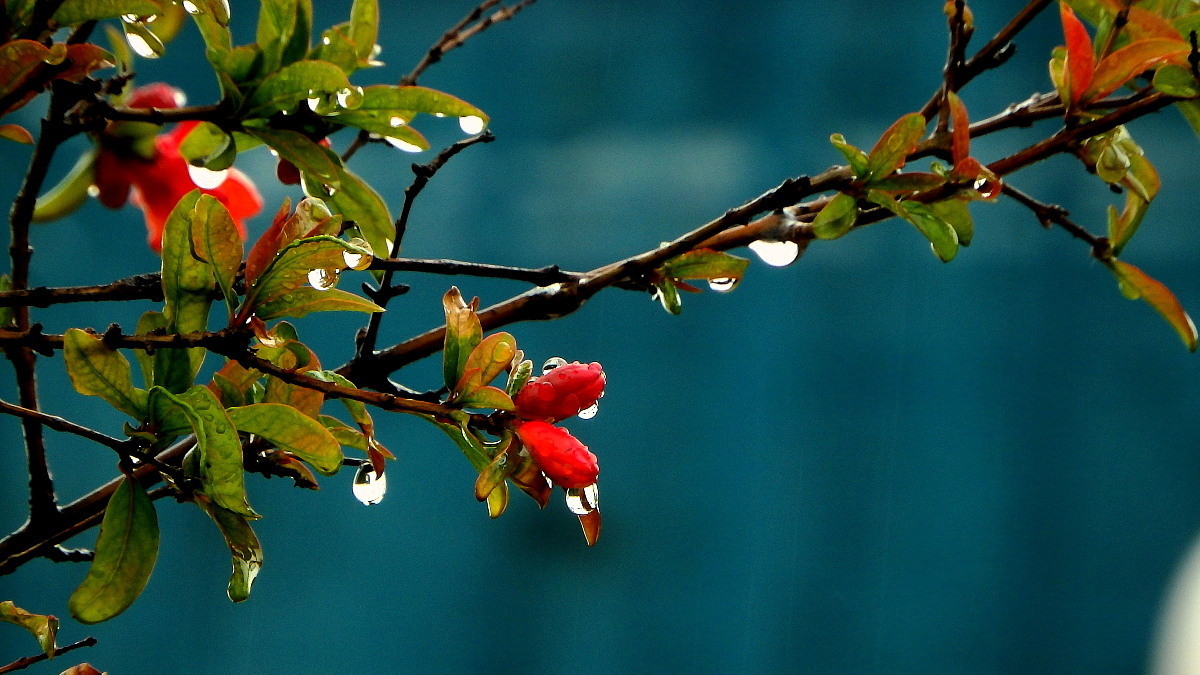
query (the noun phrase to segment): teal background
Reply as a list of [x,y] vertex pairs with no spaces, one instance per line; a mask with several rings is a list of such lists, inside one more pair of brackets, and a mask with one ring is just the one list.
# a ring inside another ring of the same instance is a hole
[[[1147,306],[1122,299],[1111,276],[1064,232],[1043,230],[1028,212],[1005,202],[976,205],[976,243],[943,266],[912,227],[893,220],[811,248],[795,266],[777,270],[756,262],[735,292],[684,297],[684,315],[672,318],[646,296],[610,289],[566,320],[510,326],[528,355],[603,362],[610,383],[598,417],[567,424],[601,458],[604,535],[588,549],[558,493],[545,512],[518,495],[503,518],[492,522],[472,496],[473,471],[450,442],[419,420],[379,414],[380,437],[398,456],[384,503],[367,509],[351,498],[349,473],[323,479],[321,492],[295,491],[284,480],[249,481],[267,561],[249,602],[233,606],[225,596],[229,554],[208,519],[193,506],[159,502],[163,546],[145,595],[125,615],[91,628],[63,618],[62,643],[95,634],[101,644],[29,672],[56,672],[83,659],[112,673],[416,672],[1134,672],[1144,669],[1170,573],[1200,527],[1200,458],[1196,451],[1200,363]],[[421,196],[405,241],[405,255],[584,270],[653,247],[798,174],[818,172],[841,159],[825,139],[834,131],[867,148],[892,120],[919,107],[938,85],[946,46],[941,1],[828,3],[544,1],[449,55],[420,82],[456,94],[489,112],[498,141],[457,156]],[[1171,287],[1196,312],[1195,136],[1171,110],[1130,127],[1163,175],[1163,191],[1125,257]],[[35,285],[95,284],[157,268],[137,210],[108,211],[93,202],[65,221],[35,229]],[[1012,64],[978,79],[963,95],[976,120],[1049,86],[1044,61],[1061,38],[1052,10],[1022,35]],[[361,74],[360,83],[396,81],[470,3],[384,2],[383,69]],[[527,288],[512,282],[406,275],[414,290],[391,305],[381,342],[398,342],[439,322],[439,297],[452,282],[489,305]],[[1014,186],[1069,208],[1080,222],[1102,231],[1105,206],[1121,198],[1061,157],[1013,176]],[[40,560],[0,579],[0,598],[66,618],[66,599],[86,568]],[[71,500],[116,473],[109,451],[48,431],[60,497]],[[217,96],[190,26],[163,60],[139,62],[140,81],[164,80],[185,88],[197,104]],[[57,357],[40,363],[45,408],[116,435],[122,422],[98,400],[75,395]],[[0,527],[23,522],[24,472],[18,425],[0,419]],[[398,211],[414,157],[372,145],[351,162]],[[47,330],[134,322],[150,302],[36,309]],[[331,366],[347,359],[356,315],[302,319],[299,332]],[[272,157],[260,149],[237,159],[266,196],[268,214],[299,191],[274,184]],[[975,154],[987,162],[1052,132],[1055,122],[976,141]],[[1023,2],[977,3],[978,47]],[[13,196],[30,149],[6,143],[0,193]],[[33,641],[14,627],[0,630],[0,663],[36,651]],[[396,375],[414,388],[436,388],[441,366],[428,360]],[[437,145],[462,137],[452,119],[417,123]],[[350,2],[319,3],[319,27],[343,20]],[[252,35],[253,11],[234,1],[235,28]],[[54,171],[66,171],[80,145],[63,152]],[[18,120],[34,126],[33,105]],[[94,530],[72,543],[91,546]]]

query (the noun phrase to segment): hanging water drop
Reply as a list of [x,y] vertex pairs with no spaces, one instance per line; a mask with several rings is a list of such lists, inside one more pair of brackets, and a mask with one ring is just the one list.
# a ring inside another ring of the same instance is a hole
[[588,420],[594,418],[598,412],[598,403],[593,403],[592,405],[578,412],[577,415],[581,420]]
[[183,0],[182,5],[186,12],[190,14],[195,15],[202,14],[204,11],[190,0]]
[[405,120],[401,117],[397,116],[394,116],[389,119],[389,125],[394,128],[400,127],[406,124]]
[[224,183],[229,174],[229,170],[213,171],[206,168],[188,164],[188,170],[189,176],[194,184],[201,189],[210,190],[215,189]]
[[756,240],[747,246],[766,264],[777,267],[784,267],[793,263],[800,255],[799,245],[793,241]]
[[709,280],[709,286],[711,290],[722,293],[731,291],[738,283],[740,279],[734,278],[714,278]]
[[462,131],[469,135],[473,135],[481,133],[486,126],[484,121],[481,117],[471,115],[459,117],[459,125]]
[[329,290],[336,285],[338,277],[338,271],[331,269],[322,269],[318,268],[310,271],[308,275],[308,283],[315,289],[321,291]]
[[352,492],[359,501],[365,505],[374,505],[380,503],[385,496],[387,485],[386,473],[381,475],[376,473],[371,463],[365,462],[358,467],[352,483]]
[[577,515],[586,515],[594,511],[598,506],[598,486],[594,483],[582,488],[571,488],[566,490],[566,503],[570,511]]
[[136,14],[123,14],[119,17],[122,21],[128,24],[133,24],[137,23],[142,19]]
[[348,250],[343,252],[343,258],[347,267],[353,270],[363,270],[368,268],[372,261],[372,256],[363,253],[353,252]]
[[322,38],[322,44],[326,46],[328,46],[332,44],[331,38],[327,35]]
[[154,50],[146,39],[135,33],[127,33],[126,38],[131,48],[135,53],[144,58],[158,58],[159,54]]
[[541,372],[544,374],[559,367],[567,364],[567,361],[561,357],[552,357],[544,362]]
[[363,91],[361,87],[356,86],[352,86],[338,91],[336,95],[337,105],[343,108],[356,108],[362,103]]
[[421,152],[424,150],[421,147],[400,139],[391,137],[385,137],[384,140],[390,145],[403,151],[413,153]]
[[317,97],[310,97],[306,99],[306,103],[312,112],[317,112],[322,103],[321,98]]
[[448,116],[444,113],[437,112],[439,113],[433,113],[435,117],[442,118]]
[[100,194],[100,190],[99,186],[95,184],[92,184],[87,187],[86,191],[89,196],[94,198],[98,198]]

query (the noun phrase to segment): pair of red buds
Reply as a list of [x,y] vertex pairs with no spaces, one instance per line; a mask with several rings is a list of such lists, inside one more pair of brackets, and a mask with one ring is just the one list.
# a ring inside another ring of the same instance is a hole
[[566,430],[553,424],[593,408],[604,392],[605,376],[600,363],[583,364],[575,362],[562,365],[528,382],[518,393],[514,400],[516,414],[520,419],[513,426],[518,437],[536,464],[551,481],[567,489],[588,487],[596,482],[599,470],[596,456]]

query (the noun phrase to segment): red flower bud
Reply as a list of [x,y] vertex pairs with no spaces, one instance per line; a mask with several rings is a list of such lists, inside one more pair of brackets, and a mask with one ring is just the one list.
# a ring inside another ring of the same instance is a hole
[[566,430],[541,421],[529,421],[516,426],[516,433],[522,444],[539,467],[554,483],[566,488],[583,488],[596,482],[599,470],[596,456]]
[[164,83],[153,83],[134,89],[126,103],[127,107],[134,108],[152,108],[169,109],[181,107],[187,101],[184,93],[180,90]]
[[515,402],[517,415],[526,419],[556,422],[573,416],[595,404],[603,393],[605,385],[605,377],[601,364],[594,362],[587,365],[576,362],[560,366],[541,376],[532,379],[518,392]]
[[[301,183],[301,175],[298,168],[291,161],[279,156],[276,169],[277,178],[282,184],[289,185],[296,185]],[[317,143],[326,148],[331,148],[331,144],[328,138],[323,138]]]

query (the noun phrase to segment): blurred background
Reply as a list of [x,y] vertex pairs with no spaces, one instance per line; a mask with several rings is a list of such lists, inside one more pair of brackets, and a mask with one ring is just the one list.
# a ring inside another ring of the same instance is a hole
[[[381,440],[398,455],[383,504],[365,508],[351,496],[349,471],[323,480],[321,492],[297,491],[284,480],[248,480],[267,560],[249,602],[233,606],[225,596],[230,556],[212,522],[193,506],[159,502],[163,543],[157,568],[142,598],[118,619],[89,628],[67,618],[66,599],[86,567],[37,561],[0,580],[0,598],[63,618],[60,643],[95,634],[101,643],[36,670],[51,673],[83,660],[114,673],[369,672],[373,671],[614,672],[674,669],[690,672],[1130,672],[1145,669],[1173,574],[1200,528],[1200,362],[1148,306],[1122,299],[1110,274],[1065,232],[1043,230],[1029,213],[1004,201],[973,206],[978,235],[953,263],[941,264],[912,226],[893,220],[811,248],[797,264],[781,270],[756,262],[735,292],[684,297],[684,315],[673,318],[647,296],[611,289],[565,320],[509,327],[535,363],[552,356],[604,363],[610,385],[597,418],[566,425],[600,457],[604,536],[590,550],[558,493],[545,512],[520,494],[497,522],[472,497],[474,471],[442,434],[418,419],[377,414]],[[404,255],[586,270],[657,245],[798,174],[818,172],[842,159],[825,140],[835,130],[865,148],[898,116],[917,109],[937,87],[946,49],[941,1],[831,3],[545,0],[449,55],[420,81],[462,97],[489,112],[498,142],[469,149],[438,174],[416,204]],[[1170,286],[1193,312],[1200,311],[1194,160],[1200,142],[1173,110],[1130,127],[1164,178],[1162,192],[1124,258]],[[67,220],[35,229],[34,285],[96,284],[157,268],[138,210],[108,211],[93,201]],[[395,82],[472,3],[384,2],[383,68],[357,74],[356,83]],[[1022,34],[1014,61],[963,92],[974,119],[1050,87],[1044,64],[1062,36],[1052,10]],[[414,290],[391,304],[381,343],[395,343],[441,322],[440,296],[452,282],[489,305],[527,288],[514,282],[406,275]],[[1068,207],[1078,221],[1102,232],[1106,205],[1122,199],[1072,161],[1057,159],[1023,171],[1011,183],[1035,196]],[[139,83],[163,80],[186,89],[193,104],[217,98],[194,28],[189,25],[160,61],[138,61]],[[60,496],[72,500],[117,473],[111,451],[47,431]],[[57,357],[40,363],[44,408],[115,435],[123,421],[100,401],[73,393]],[[1,418],[0,526],[7,532],[24,521],[25,476],[18,424]],[[373,144],[350,164],[398,210],[414,156]],[[362,315],[314,316],[296,323],[328,366],[344,362]],[[134,322],[150,302],[36,309],[47,330]],[[249,227],[257,235],[283,198],[300,194],[273,181],[274,160],[261,148],[237,159],[262,190],[268,206]],[[1054,122],[975,141],[974,154],[989,162],[1053,131]],[[978,47],[1024,3],[999,0],[975,6]],[[30,148],[3,144],[0,194],[14,196]],[[440,364],[431,359],[401,371],[396,379],[423,390],[440,385]],[[34,642],[14,627],[0,637],[0,663],[36,651]],[[453,120],[426,119],[416,124],[438,147],[462,137]],[[318,28],[346,19],[350,1],[318,2]],[[253,34],[253,10],[237,1],[232,21],[245,41]],[[68,169],[82,143],[59,154],[55,176]],[[31,105],[15,120],[33,128],[40,111]],[[92,546],[94,529],[71,543]],[[15,399],[10,377],[0,395]]]

